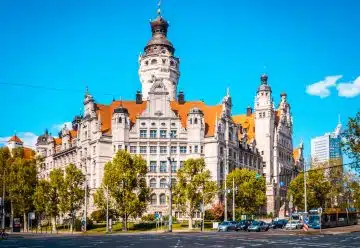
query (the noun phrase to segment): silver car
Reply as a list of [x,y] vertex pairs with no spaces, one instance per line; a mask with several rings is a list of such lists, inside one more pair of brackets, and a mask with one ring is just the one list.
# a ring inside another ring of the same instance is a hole
[[303,227],[303,223],[298,220],[291,220],[293,221],[289,221],[286,225],[285,228],[286,230],[290,230],[301,229]]
[[237,227],[237,222],[233,221],[225,221],[223,222],[218,225],[218,231],[224,231],[224,232],[233,230],[235,231]]

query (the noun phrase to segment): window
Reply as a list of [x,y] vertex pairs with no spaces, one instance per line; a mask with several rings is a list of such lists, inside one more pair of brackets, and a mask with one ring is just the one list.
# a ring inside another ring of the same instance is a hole
[[123,145],[118,145],[118,150],[121,150],[122,146]]
[[167,183],[166,179],[162,178],[160,181],[160,188],[166,188],[167,187]]
[[157,136],[157,130],[150,130],[150,138],[156,138]]
[[196,118],[194,118],[194,124],[197,124],[198,123],[198,119]]
[[157,146],[150,146],[150,153],[152,154],[156,154],[157,152]]
[[160,197],[160,205],[165,205],[166,203],[166,198],[165,194],[161,194]]
[[122,123],[122,118],[120,116],[118,119],[118,123]]
[[93,179],[93,188],[96,188],[96,179]]
[[203,154],[204,153],[204,149],[203,148],[205,147],[201,146],[201,148],[199,149],[201,149],[200,153]]
[[192,146],[189,146],[189,153],[192,153]]
[[177,135],[177,131],[175,130],[171,130],[170,136],[172,137],[170,138],[176,138]]
[[160,146],[160,153],[162,154],[166,154],[167,152],[167,147],[165,146]]
[[190,118],[190,124],[192,124],[192,118]]
[[180,146],[180,153],[182,154],[186,154],[187,152],[186,146]]
[[116,146],[114,144],[113,148],[113,152],[116,152]]
[[130,146],[130,153],[136,153],[137,151],[137,147],[135,146]]
[[140,153],[142,154],[146,154],[147,152],[147,147],[145,146],[140,146]]
[[184,161],[180,161],[180,167],[181,169],[184,165]]
[[160,138],[166,138],[166,130],[160,130]]
[[96,150],[96,146],[93,146],[93,154],[95,154]]
[[176,154],[177,152],[177,147],[175,146],[171,146],[171,154]]
[[156,194],[152,194],[150,197],[150,204],[153,205],[157,205],[157,198]]
[[220,155],[223,155],[224,154],[224,150],[223,147],[220,147]]
[[140,130],[140,138],[146,138],[147,134],[147,130]]
[[160,161],[160,172],[163,173],[167,172],[167,162],[165,161]]
[[176,161],[172,161],[171,164],[171,171],[172,173],[176,173],[177,169],[177,162]]
[[151,172],[155,173],[156,172],[156,168],[157,166],[156,161],[150,161],[149,172]]
[[151,62],[152,66],[153,65],[157,63],[157,60],[156,59],[152,59]]
[[194,152],[197,153],[198,153],[198,145],[195,145],[194,148]]
[[171,183],[172,183],[172,187],[175,187],[177,182],[176,183],[176,179],[172,178]]
[[156,179],[154,178],[153,177],[150,181],[150,188],[156,188]]
[[261,151],[261,155],[264,155],[264,151]]

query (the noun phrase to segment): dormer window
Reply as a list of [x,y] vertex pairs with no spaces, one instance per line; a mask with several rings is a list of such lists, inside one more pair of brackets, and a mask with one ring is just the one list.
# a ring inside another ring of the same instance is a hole
[[151,62],[152,65],[157,64],[157,60],[156,59],[152,59]]
[[198,124],[198,119],[196,117],[194,120],[194,124]]
[[118,123],[122,123],[122,118],[120,116],[118,119]]

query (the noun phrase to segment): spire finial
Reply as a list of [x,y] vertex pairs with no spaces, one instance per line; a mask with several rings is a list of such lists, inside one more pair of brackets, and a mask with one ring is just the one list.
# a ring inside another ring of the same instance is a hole
[[341,124],[341,121],[340,114],[338,114],[338,124]]
[[86,95],[90,94],[89,93],[88,85],[86,85],[85,94]]
[[161,17],[161,0],[159,0],[157,5],[158,5],[157,13],[159,17],[160,15]]
[[230,87],[227,87],[227,94],[226,92],[227,96],[230,96]]

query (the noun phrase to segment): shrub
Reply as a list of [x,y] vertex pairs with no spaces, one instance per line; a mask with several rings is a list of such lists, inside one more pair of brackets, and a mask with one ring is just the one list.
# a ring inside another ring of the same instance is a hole
[[148,215],[143,215],[141,218],[142,221],[146,222],[150,222],[155,220],[154,214],[146,214]]
[[93,211],[90,216],[91,219],[96,222],[101,222],[106,221],[106,212],[102,210],[95,210],[97,211]]

